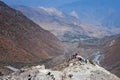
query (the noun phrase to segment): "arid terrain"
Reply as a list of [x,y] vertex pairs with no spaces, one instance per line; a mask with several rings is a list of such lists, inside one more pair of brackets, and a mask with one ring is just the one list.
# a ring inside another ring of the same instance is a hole
[[13,9],[8,6],[2,2],[0,0],[0,64],[6,65],[19,64],[19,63],[22,64],[26,63],[39,62],[43,60],[52,58],[59,55],[63,55],[64,54],[64,50],[62,42],[56,38],[53,34],[48,31],[43,29],[32,21],[30,20],[26,17],[19,11]]
[[[120,34],[118,34],[120,28],[118,27],[113,28],[102,26],[104,25],[88,25],[87,23],[83,23],[82,21],[72,14],[71,15],[67,14],[66,14],[55,8],[40,7],[34,8],[36,7],[20,6],[12,6],[12,8],[6,4],[4,2],[0,1],[0,80],[2,79],[6,79],[11,80],[12,78],[16,80],[17,79],[19,80],[28,79],[28,75],[31,71],[32,79],[31,80],[45,79],[46,80],[55,80],[50,76],[46,76],[46,71],[52,73],[56,80],[57,80],[56,76],[59,77],[58,80],[77,80],[81,77],[82,80],[119,80],[120,74]],[[75,59],[72,59],[75,54],[82,56],[78,59],[74,58]],[[47,69],[41,67],[44,67],[42,66],[36,66],[39,65],[45,65]],[[22,69],[25,69],[26,71],[21,72]],[[42,70],[38,68],[42,68],[44,70]],[[38,76],[34,78],[33,77],[33,76]],[[87,62],[83,61],[85,60],[89,62]],[[40,78],[39,75],[40,75],[42,76]],[[35,70],[32,69],[34,68]],[[37,71],[38,73],[35,72]]]

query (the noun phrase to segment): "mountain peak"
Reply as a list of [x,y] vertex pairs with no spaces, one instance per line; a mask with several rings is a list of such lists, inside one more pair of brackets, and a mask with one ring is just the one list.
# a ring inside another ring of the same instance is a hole
[[69,14],[72,16],[78,19],[79,19],[79,17],[76,11],[73,11]]

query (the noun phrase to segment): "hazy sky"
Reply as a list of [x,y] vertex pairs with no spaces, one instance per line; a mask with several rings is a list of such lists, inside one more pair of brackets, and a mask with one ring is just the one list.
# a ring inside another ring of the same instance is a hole
[[74,1],[79,1],[77,0],[1,0],[5,2],[9,5],[20,5],[33,6],[46,6],[57,7],[67,3],[70,3]]
[[77,6],[79,4],[78,8],[79,6],[82,7],[80,6],[84,7],[81,5],[86,5],[87,7],[94,6],[94,7],[98,5],[100,5],[102,8],[102,5],[109,5],[109,7],[116,6],[116,8],[120,8],[120,0],[1,0],[3,1],[9,5],[14,6],[12,5],[17,5],[32,6],[34,7],[39,6],[53,7],[57,7],[55,8],[59,7],[64,6],[65,3],[65,5],[73,2],[73,4],[69,6],[74,6],[72,7],[76,6],[76,3],[74,5],[74,1],[75,2],[78,2]]

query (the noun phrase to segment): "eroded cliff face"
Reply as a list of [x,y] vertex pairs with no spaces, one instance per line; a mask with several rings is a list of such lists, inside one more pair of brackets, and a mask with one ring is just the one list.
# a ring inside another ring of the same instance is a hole
[[45,69],[45,66],[41,65],[43,66],[35,66],[28,68],[22,68],[22,69],[15,72],[14,73],[7,76],[5,76],[1,77],[1,80],[120,80],[119,78],[109,72],[103,68],[95,64],[90,61],[85,62],[77,58],[76,59],[72,59],[68,61],[66,61],[59,65],[54,68],[57,70]]

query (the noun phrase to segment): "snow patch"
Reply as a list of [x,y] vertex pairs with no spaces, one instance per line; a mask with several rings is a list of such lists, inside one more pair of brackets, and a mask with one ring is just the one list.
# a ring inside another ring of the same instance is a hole
[[100,60],[101,56],[100,51],[96,51],[98,52],[95,54],[94,62],[95,62],[99,65],[100,64]]
[[63,17],[63,13],[55,8],[51,7],[50,8],[46,7],[37,7],[41,9],[42,9],[51,15],[54,15],[52,14],[59,16],[59,17]]
[[115,40],[112,40],[109,46],[112,46],[115,42]]
[[20,69],[15,68],[11,66],[6,66],[7,68],[15,72],[19,70]]
[[76,11],[73,11],[69,14],[72,16],[78,19],[79,19],[79,17]]

